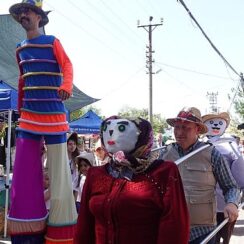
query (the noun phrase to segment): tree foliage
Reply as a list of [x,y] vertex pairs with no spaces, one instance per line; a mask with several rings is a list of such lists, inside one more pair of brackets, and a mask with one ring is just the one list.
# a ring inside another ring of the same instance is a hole
[[[128,117],[140,117],[148,120],[148,110],[144,108],[143,109],[139,109],[126,106],[120,110],[118,114],[119,116]],[[165,130],[168,126],[165,119],[159,114],[154,114],[153,117],[153,125],[152,123],[153,130],[155,134],[160,133],[165,133]]]
[[98,116],[102,117],[101,114],[101,113],[100,109],[99,109],[95,107],[90,105],[91,106],[87,106],[85,107],[71,112],[70,117],[70,121],[73,121],[79,119],[81,117],[90,110],[91,110],[97,114]]
[[244,89],[243,82],[242,80],[240,87],[239,85],[237,89],[232,88],[232,96],[229,96],[230,101],[233,103],[235,112],[236,112],[234,116],[232,115],[230,126],[227,128],[227,132],[231,134],[243,137],[243,131],[237,129],[237,126],[242,123],[244,122]]
[[233,100],[234,107],[237,113],[238,113],[242,120],[244,120],[244,87],[240,86],[234,91],[235,93],[234,102]]

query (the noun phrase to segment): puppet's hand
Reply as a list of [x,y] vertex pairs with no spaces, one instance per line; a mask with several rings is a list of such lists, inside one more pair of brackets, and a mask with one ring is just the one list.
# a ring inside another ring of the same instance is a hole
[[67,100],[70,96],[70,94],[64,90],[59,90],[58,93],[59,97],[63,100],[61,101]]

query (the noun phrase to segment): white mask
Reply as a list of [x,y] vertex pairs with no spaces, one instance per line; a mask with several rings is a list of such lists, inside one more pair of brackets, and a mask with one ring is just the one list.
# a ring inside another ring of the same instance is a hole
[[128,153],[132,151],[134,149],[138,139],[138,137],[140,133],[138,129],[134,123],[133,122],[126,119],[110,119],[112,120],[107,120],[104,125],[103,131],[102,133],[104,145],[106,149],[109,153],[115,153],[119,151],[124,151],[122,152]]
[[204,122],[204,124],[208,127],[208,131],[206,135],[213,136],[220,136],[224,134],[225,130],[226,130],[227,124],[225,120],[220,118],[213,118],[215,119],[210,119]]

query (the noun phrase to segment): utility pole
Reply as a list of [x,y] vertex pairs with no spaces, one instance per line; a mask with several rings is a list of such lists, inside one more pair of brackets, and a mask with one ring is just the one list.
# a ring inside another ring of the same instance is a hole
[[149,74],[149,108],[148,110],[149,120],[152,125],[153,121],[153,100],[152,77],[153,73],[154,75],[152,68],[152,63],[155,61],[152,59],[152,55],[155,51],[152,50],[152,31],[158,26],[162,25],[163,24],[163,20],[161,17],[161,23],[159,24],[152,24],[153,17],[151,15],[149,18],[149,24],[147,25],[140,25],[139,20],[138,23],[138,28],[143,28],[148,32],[149,44],[150,45],[146,46],[148,50],[146,51],[147,63],[146,61],[147,65],[146,68],[148,68],[148,70],[147,74]]
[[209,98],[209,105],[210,105],[209,107],[210,111],[208,112],[213,113],[218,113],[219,111],[217,104],[217,99],[218,91],[217,93],[211,92],[213,93],[208,93],[207,91],[207,95]]

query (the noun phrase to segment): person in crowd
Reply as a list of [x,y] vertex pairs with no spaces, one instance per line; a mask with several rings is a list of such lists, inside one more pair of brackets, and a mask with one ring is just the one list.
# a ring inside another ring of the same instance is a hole
[[[8,142],[8,128],[6,123],[4,119],[4,116],[0,115],[0,165],[3,165],[4,170],[6,170],[6,161],[7,159],[6,150]],[[15,145],[15,132],[14,128],[11,128],[10,146],[12,149]],[[12,158],[10,154],[10,170],[12,170]]]
[[75,244],[111,243],[130,244],[140,243],[141,244],[171,243],[178,244],[184,244],[188,243],[189,233],[189,217],[180,175],[177,166],[172,162],[159,160],[151,150],[153,145],[153,134],[150,122],[141,118],[125,118],[117,116],[112,116],[103,121],[101,127],[101,140],[102,146],[106,149],[109,154],[109,162],[104,165],[90,168],[88,172],[82,195],[81,203],[78,217],[77,230],[74,239]]
[[[190,221],[191,227],[189,244],[198,244],[207,237],[212,230],[216,227],[216,205],[215,190],[217,181],[224,193],[226,204],[224,208],[224,215],[229,218],[229,222],[232,222],[236,220],[238,216],[238,206],[240,194],[238,187],[231,173],[228,165],[225,159],[215,147],[209,146],[183,161],[178,166],[182,179],[187,203],[190,215]],[[160,158],[164,160],[176,160],[206,145],[206,144],[198,139],[200,135],[207,133],[208,129],[206,125],[202,121],[201,113],[196,107],[185,107],[178,113],[177,117],[167,119],[166,122],[170,125],[174,127],[174,135],[177,142],[171,144],[161,153]],[[212,238],[209,243],[214,243],[214,238]]]
[[[226,129],[228,128],[230,121],[230,116],[226,111],[221,113],[213,114],[207,114],[202,117],[203,123],[207,126],[208,130],[206,137],[208,138],[208,142],[213,143],[217,143],[215,146],[218,150],[225,158],[227,162],[231,172],[239,187],[242,188],[244,187],[244,179],[243,175],[244,171],[244,161],[240,151],[239,150],[236,138],[226,133]],[[234,222],[229,222],[223,226],[223,228],[217,233],[215,243],[218,244],[218,243],[229,244],[231,236],[233,232],[234,226],[236,221],[232,221]],[[225,217],[224,210],[225,202],[224,195],[218,183],[216,188],[217,202],[217,225],[224,221]],[[221,237],[224,242],[220,242]]]
[[165,146],[164,138],[162,134],[163,133],[159,133],[158,135],[157,142],[157,146],[160,147]]
[[73,182],[73,186],[74,194],[76,205],[77,212],[79,212],[81,197],[84,183],[85,183],[86,178],[88,170],[90,167],[94,166],[95,162],[95,158],[93,153],[89,153],[85,151],[83,151],[76,157],[75,161],[78,172],[77,176],[76,177]]
[[109,156],[107,151],[101,146],[97,147],[95,150],[95,154],[98,160],[98,165],[102,165],[106,164],[109,160]]
[[80,152],[84,151],[84,142],[81,136],[78,136],[77,145],[77,147],[79,151]]
[[[69,130],[64,103],[72,94],[73,84],[73,70],[71,62],[60,42],[57,38],[51,35],[46,35],[42,33],[40,28],[44,26],[49,22],[48,15],[42,8],[42,0],[24,0],[20,3],[17,3],[11,6],[9,11],[13,18],[22,26],[26,33],[26,39],[21,42],[17,45],[16,54],[17,62],[20,72],[18,86],[18,108],[20,114],[18,132],[18,137],[16,141],[16,153],[11,191],[11,203],[8,218],[8,228],[12,243],[23,244],[21,243],[35,244],[44,243],[44,235],[46,244],[53,243],[72,243],[73,233],[76,225],[77,215],[73,195],[71,178],[69,170],[67,153],[66,134]],[[43,171],[41,157],[41,145],[44,138],[47,149],[47,157],[48,173],[50,181],[50,210],[48,214],[45,204],[43,190]]]
[[78,173],[75,161],[76,158],[79,154],[79,150],[77,146],[78,144],[78,134],[75,132],[74,132],[68,137],[67,142],[67,147],[68,153],[69,165],[71,173],[72,183],[76,177]]

